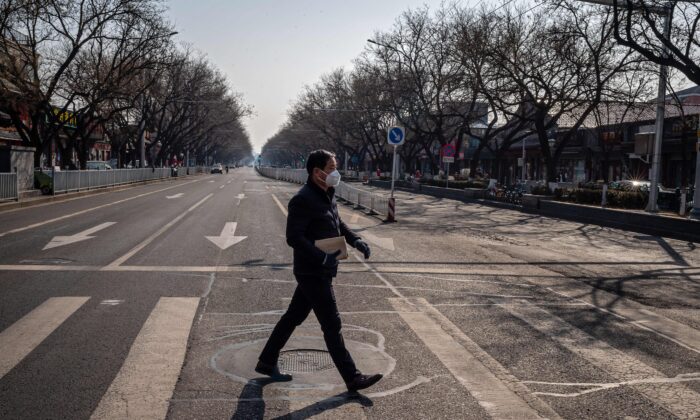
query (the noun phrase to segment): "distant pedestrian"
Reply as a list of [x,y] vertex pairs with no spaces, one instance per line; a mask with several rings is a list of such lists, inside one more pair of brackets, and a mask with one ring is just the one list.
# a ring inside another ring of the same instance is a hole
[[364,375],[359,372],[345,345],[341,330],[341,322],[332,285],[333,278],[337,275],[338,260],[341,250],[327,253],[316,247],[315,242],[323,239],[340,238],[363,253],[365,259],[370,258],[370,248],[361,238],[349,229],[340,218],[336,203],[334,187],[340,183],[340,175],[336,168],[335,156],[329,151],[317,150],[308,155],[307,164],[308,179],[306,183],[289,203],[286,232],[287,243],[294,249],[294,272],[297,282],[297,286],[287,310],[275,326],[260,356],[255,371],[278,381],[291,381],[293,376],[279,372],[278,361],[280,352],[297,326],[301,325],[312,309],[321,326],[328,351],[349,391],[364,389],[376,383],[382,378],[382,374]]

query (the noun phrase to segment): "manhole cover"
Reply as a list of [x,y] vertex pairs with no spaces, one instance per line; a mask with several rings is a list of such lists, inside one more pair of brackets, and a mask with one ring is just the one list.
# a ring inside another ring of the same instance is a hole
[[314,349],[297,349],[295,350],[284,351],[280,353],[279,364],[281,370],[287,372],[305,373],[322,371],[334,368],[334,364],[332,359],[327,351]]

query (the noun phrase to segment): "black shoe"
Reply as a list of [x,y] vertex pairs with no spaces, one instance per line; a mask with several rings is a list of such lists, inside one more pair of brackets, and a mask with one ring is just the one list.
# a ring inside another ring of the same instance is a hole
[[273,365],[259,361],[256,366],[255,371],[258,373],[268,376],[273,380],[279,382],[286,382],[292,380],[292,375],[284,374],[280,372],[277,364]]
[[351,381],[346,383],[348,390],[352,392],[364,389],[369,387],[375,384],[382,379],[383,375],[381,374],[368,375],[358,374]]

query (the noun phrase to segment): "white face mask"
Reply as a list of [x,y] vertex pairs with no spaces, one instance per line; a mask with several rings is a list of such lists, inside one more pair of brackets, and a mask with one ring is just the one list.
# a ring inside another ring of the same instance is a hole
[[334,187],[338,186],[341,180],[341,175],[336,169],[329,174],[326,174],[326,177],[325,182],[328,186],[333,187]]

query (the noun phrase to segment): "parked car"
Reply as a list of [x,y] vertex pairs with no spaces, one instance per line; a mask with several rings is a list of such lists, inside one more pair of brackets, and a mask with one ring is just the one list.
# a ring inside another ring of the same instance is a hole
[[51,169],[47,170],[40,168],[36,168],[34,172],[34,180],[35,188],[41,190],[42,194],[48,195],[52,193],[53,189],[53,181]]
[[103,161],[87,161],[86,164],[86,169],[89,170],[111,170],[112,168],[107,162]]
[[223,174],[223,168],[221,164],[216,164],[211,167],[211,174],[217,173],[222,174]]

